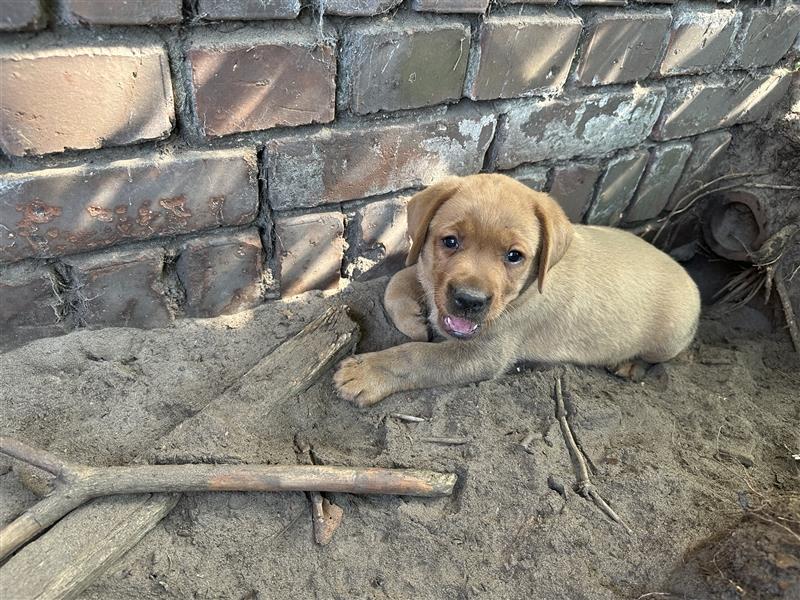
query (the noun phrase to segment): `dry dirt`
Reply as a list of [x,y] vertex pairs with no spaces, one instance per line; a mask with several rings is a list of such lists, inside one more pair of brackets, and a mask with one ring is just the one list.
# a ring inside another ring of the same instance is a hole
[[[330,494],[346,515],[330,546],[314,545],[308,502],[304,494],[217,493],[185,495],[172,512],[115,566],[81,596],[82,600],[336,598],[537,598],[556,599],[800,597],[800,471],[790,455],[800,450],[800,368],[787,336],[755,308],[747,307],[722,318],[705,318],[694,346],[677,361],[657,368],[640,384],[619,380],[599,369],[527,365],[494,380],[472,385],[399,394],[363,411],[336,398],[328,375],[302,396],[271,411],[273,437],[262,441],[272,461],[294,464],[293,436],[303,434],[326,464],[415,467],[458,472],[460,480],[453,497],[436,499]],[[333,303],[346,303],[363,328],[362,351],[396,344],[403,338],[387,323],[379,299],[385,280],[377,280],[327,299],[315,294],[290,304],[277,302],[231,317],[186,321],[162,330],[104,329],[37,341],[0,356],[0,431],[86,464],[125,464],[215,396],[273,348]],[[555,375],[567,372],[571,420],[579,443],[592,461],[595,485],[634,532],[629,535],[573,490],[575,475],[555,416],[552,390]],[[9,461],[0,461],[0,522],[4,523],[36,499],[20,483]],[[464,437],[469,443],[450,447],[421,441],[428,436]],[[423,423],[404,423],[390,416],[398,412],[427,418]],[[535,434],[528,453],[518,443],[532,430]]]

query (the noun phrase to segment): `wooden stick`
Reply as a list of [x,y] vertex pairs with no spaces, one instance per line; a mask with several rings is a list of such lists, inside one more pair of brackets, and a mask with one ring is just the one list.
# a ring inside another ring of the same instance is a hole
[[[229,462],[260,463],[262,440],[271,433],[270,411],[312,385],[353,348],[358,338],[358,327],[347,314],[345,306],[332,307],[293,336],[274,349],[202,409],[155,442],[148,453],[136,457],[147,463],[220,463]],[[72,511],[36,540],[17,551],[0,567],[0,595],[17,600],[59,600],[76,597],[131,548],[170,511],[180,496],[175,494],[139,495],[97,498]],[[42,531],[35,520],[17,524]],[[232,460],[219,460],[228,455]]]
[[775,278],[775,288],[781,303],[787,325],[796,353],[800,354],[800,333],[792,306],[791,299],[783,281],[780,276]]
[[121,494],[234,491],[283,492],[289,491],[338,492],[361,494],[386,494],[431,497],[451,494],[457,479],[457,475],[410,469],[362,468],[308,465],[287,466],[271,465],[165,465],[97,468],[83,465],[68,465],[49,453],[6,437],[0,437],[0,452],[31,464],[46,465],[57,473],[53,493],[35,505],[0,532],[0,560],[82,504],[95,497]]
[[566,417],[566,412],[563,398],[561,377],[557,377],[555,382],[556,414],[562,433],[576,473],[576,491],[585,498],[591,499],[597,507],[613,521],[621,525],[631,535],[632,531],[606,502],[590,480],[586,461],[576,442],[572,431]]

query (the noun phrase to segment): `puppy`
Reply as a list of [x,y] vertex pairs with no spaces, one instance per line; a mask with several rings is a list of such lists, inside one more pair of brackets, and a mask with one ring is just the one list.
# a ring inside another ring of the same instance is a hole
[[[383,298],[386,310],[396,327],[414,341],[379,352],[356,355],[341,362],[333,378],[340,396],[363,408],[399,391],[484,380],[503,373],[519,360],[604,366],[630,377],[635,360],[656,363],[670,360],[689,345],[696,331],[700,309],[699,290],[684,269],[667,255],[630,233],[610,227],[573,225],[555,200],[501,174],[483,174],[444,180],[413,196],[408,206],[408,228],[412,243],[405,267],[390,280]],[[427,325],[446,340],[439,343],[427,343]]]

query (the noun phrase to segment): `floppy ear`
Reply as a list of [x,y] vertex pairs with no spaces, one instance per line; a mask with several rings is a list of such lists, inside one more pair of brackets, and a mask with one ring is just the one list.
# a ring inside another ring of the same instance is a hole
[[426,239],[429,224],[436,212],[443,203],[455,194],[459,187],[459,178],[453,177],[439,182],[414,195],[407,205],[407,226],[412,243],[405,265],[410,266],[416,263],[424,245]]
[[568,249],[574,234],[574,229],[565,213],[558,203],[549,195],[542,193],[535,193],[534,204],[534,211],[541,225],[542,239],[538,269],[538,290],[542,293],[546,276],[550,268],[559,262]]

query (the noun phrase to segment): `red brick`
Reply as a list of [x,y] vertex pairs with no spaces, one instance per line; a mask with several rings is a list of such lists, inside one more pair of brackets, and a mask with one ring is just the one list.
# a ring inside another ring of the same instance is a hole
[[244,232],[216,234],[190,240],[183,245],[176,264],[177,274],[185,290],[185,313],[191,317],[207,317],[238,312],[255,306],[263,301],[264,291],[263,250],[258,230],[252,229]]
[[625,221],[629,223],[646,220],[658,216],[666,206],[673,191],[681,178],[687,161],[692,152],[692,145],[687,142],[676,142],[667,144],[662,144],[652,148],[650,152],[650,160],[636,193],[636,197],[625,215]]
[[340,283],[344,244],[344,222],[342,213],[318,213],[298,216],[278,216],[275,220],[276,249],[279,266],[281,297],[285,297],[299,294],[311,290],[336,289]]
[[327,15],[352,16],[371,16],[385,13],[401,4],[402,0],[325,0],[324,5],[324,13]]
[[80,22],[105,25],[126,24],[137,24],[142,25],[179,23],[182,18],[182,0],[64,0],[63,7],[63,14],[67,22]]
[[582,27],[581,21],[578,17],[546,15],[545,16],[489,17],[484,20],[480,28],[479,39],[471,54],[469,74],[467,78],[466,95],[473,99],[511,98],[560,89],[566,80]]
[[467,67],[470,43],[470,31],[468,26],[459,23],[432,21],[428,19],[393,19],[387,23],[379,22],[352,26],[347,30],[342,61],[343,71],[347,76],[344,87],[350,92],[350,107],[353,112],[363,114],[384,110],[394,110],[414,108],[460,99]]
[[20,344],[28,340],[57,334],[62,332],[64,328],[60,317],[61,304],[56,293],[55,273],[47,267],[27,265],[14,265],[0,269],[0,345],[4,346]]
[[272,19],[292,19],[298,16],[301,6],[299,0],[199,0],[197,10],[199,17],[210,20],[249,20]]
[[581,223],[594,197],[594,190],[601,173],[601,169],[599,165],[592,163],[582,163],[572,162],[567,165],[554,167],[549,193],[557,200],[572,222]]
[[267,174],[270,205],[277,210],[315,206],[370,197],[413,187],[428,185],[446,175],[463,175],[480,172],[484,155],[492,139],[495,123],[494,115],[482,115],[475,110],[456,110],[435,121],[380,125],[361,124],[357,127],[334,130],[330,129],[313,136],[306,135],[275,140],[267,145]]
[[45,26],[46,22],[46,18],[41,4],[41,0],[0,0],[0,31],[27,30],[39,29]]
[[216,41],[198,40],[192,43],[188,55],[191,71],[191,91],[200,126],[206,136],[216,137],[239,132],[263,130],[275,127],[329,122],[334,118],[336,62],[336,49],[332,43],[316,41],[311,34],[274,33],[253,38],[229,36]]
[[536,191],[543,191],[546,186],[549,169],[548,167],[544,167],[529,165],[524,165],[514,169],[503,173],[516,179],[530,188]]
[[639,87],[632,89],[553,99],[514,102],[507,105],[506,118],[500,121],[496,138],[494,162],[497,169],[508,169],[523,163],[533,163],[551,159],[564,159],[576,156],[597,156],[610,151],[636,145],[648,137],[661,110],[665,93],[663,87]]
[[732,44],[741,20],[741,14],[735,10],[721,9],[699,10],[693,7],[685,7],[675,12],[666,53],[660,68],[660,74],[665,75],[702,73],[714,71],[729,57]]
[[747,75],[721,82],[709,83],[702,82],[671,87],[661,115],[653,133],[653,139],[666,140],[696,135],[705,132],[759,120],[767,114],[773,105],[785,96],[791,81],[791,74],[777,68],[770,74],[754,77]]
[[413,0],[412,7],[415,11],[446,13],[485,13],[489,4],[489,0]]
[[144,249],[107,252],[102,254],[71,258],[67,262],[73,269],[72,274],[84,300],[77,306],[78,315],[87,326],[118,326],[148,328],[164,326],[170,323],[172,317],[167,307],[166,286],[162,275],[164,267],[164,251],[160,249]]
[[0,89],[5,91],[0,96],[0,148],[9,155],[44,154],[71,149],[86,149],[129,144],[145,140],[165,138],[172,129],[174,118],[173,96],[166,53],[161,46],[136,47],[83,47],[0,53]]
[[412,196],[406,194],[366,204],[357,211],[358,233],[353,259],[348,266],[348,276],[357,279],[371,279],[393,273],[403,267],[405,258],[410,246],[407,231],[406,206]]
[[6,175],[0,188],[0,220],[5,226],[0,232],[0,263],[35,256],[44,257],[75,253],[90,249],[110,246],[119,242],[188,233],[225,225],[241,225],[254,221],[258,206],[256,152],[249,150],[222,150],[218,151],[194,151],[174,156],[149,156],[138,159]]
[[600,182],[595,200],[586,218],[587,223],[614,226],[619,224],[626,209],[629,205],[644,171],[650,154],[645,150],[637,150],[614,158],[610,161]]
[[698,136],[692,140],[692,152],[684,168],[683,174],[672,194],[666,208],[672,210],[678,203],[682,201],[690,194],[713,179],[720,161],[728,147],[732,136],[728,131],[720,131]]
[[749,68],[773,65],[785,55],[800,32],[800,7],[788,5],[780,11],[763,8],[754,8],[746,12],[746,22],[742,28],[743,34],[739,43],[740,53],[736,61],[736,65],[743,68]]
[[591,86],[635,81],[648,77],[657,65],[663,51],[671,20],[670,12],[665,11],[658,12],[601,13],[589,24],[587,40],[583,43],[581,58],[576,73],[579,84]]

